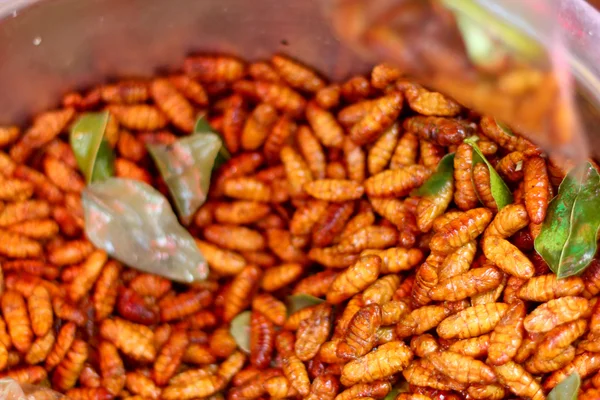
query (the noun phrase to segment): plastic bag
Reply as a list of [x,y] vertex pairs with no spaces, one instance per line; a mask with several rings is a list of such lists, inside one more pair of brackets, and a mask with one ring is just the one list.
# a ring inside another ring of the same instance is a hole
[[173,280],[187,283],[205,279],[208,274],[208,264],[198,249],[190,233],[180,224],[167,199],[157,190],[143,182],[118,178],[109,179],[89,186],[82,192],[82,202],[84,210],[86,235],[95,246],[104,250],[113,257],[131,267],[160,275]]
[[539,0],[329,0],[327,11],[340,38],[374,62],[389,62],[425,85],[450,95],[466,106],[484,114],[492,115],[536,142],[556,158],[584,159],[588,157],[588,145],[575,109],[573,82],[570,72],[576,62],[565,49],[557,13],[561,2]]
[[21,385],[11,378],[0,378],[0,399],[5,400],[66,400],[68,399],[61,394],[41,386],[25,384]]

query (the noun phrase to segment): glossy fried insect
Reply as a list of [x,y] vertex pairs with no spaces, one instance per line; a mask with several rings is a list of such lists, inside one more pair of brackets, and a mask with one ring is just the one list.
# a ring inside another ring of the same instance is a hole
[[397,230],[395,228],[384,226],[368,226],[361,229],[343,239],[336,248],[339,251],[343,253],[357,253],[365,249],[379,249],[386,248],[393,245],[397,242],[398,238]]
[[88,346],[83,340],[76,339],[65,357],[57,367],[52,376],[52,382],[53,386],[60,390],[64,391],[73,387],[75,384],[83,368],[88,356]]
[[497,122],[493,117],[485,116],[481,118],[480,124],[483,134],[502,147],[503,147],[509,151],[518,151],[535,154],[539,151],[531,142],[520,136],[507,133]]
[[33,343],[29,350],[25,356],[25,360],[28,364],[33,365],[37,364],[45,360],[50,353],[54,345],[55,341],[55,336],[53,331],[48,331],[45,335],[38,337]]
[[342,202],[356,199],[361,197],[364,192],[363,186],[356,182],[351,180],[331,179],[322,179],[309,182],[304,185],[304,190],[311,196],[317,199],[333,202]]
[[534,277],[528,281],[518,290],[517,294],[521,299],[539,302],[545,302],[559,297],[570,296],[576,296],[582,293],[584,289],[584,281],[579,277],[575,276],[559,279],[553,274],[548,274]]
[[509,390],[518,396],[529,398],[533,400],[541,400],[545,398],[544,392],[537,381],[526,371],[519,365],[511,361],[510,361],[502,365],[496,366],[495,365],[494,370],[498,378],[499,382],[506,386]]
[[398,372],[407,366],[412,359],[413,355],[411,350],[401,341],[394,341],[380,346],[366,355],[349,362],[343,367],[340,381],[343,385],[348,386],[358,382],[369,383],[388,377]]
[[431,239],[430,246],[432,251],[443,254],[447,254],[464,245],[478,236],[483,232],[491,220],[492,216],[491,211],[485,208],[478,208],[469,210],[440,229]]
[[23,353],[28,352],[33,340],[33,333],[31,328],[31,324],[25,301],[22,295],[18,292],[9,290],[4,292],[1,299],[2,314],[6,322],[13,346],[19,351]]
[[289,146],[284,146],[281,151],[280,157],[285,169],[287,178],[292,196],[302,196],[303,194],[304,188],[307,183],[312,181],[312,174],[305,161],[300,154],[299,154]]
[[256,251],[264,249],[266,242],[262,235],[256,231],[242,226],[214,224],[204,228],[203,232],[205,239],[222,248],[240,251]]
[[465,210],[465,211],[473,208],[478,204],[478,200],[475,187],[472,178],[473,148],[469,145],[464,143],[459,145],[456,151],[454,161],[454,177],[456,188],[454,195],[454,201],[460,210]]
[[483,239],[483,248],[485,256],[505,272],[514,276],[527,279],[533,277],[534,269],[533,265],[525,255],[513,245],[507,241],[496,236],[488,236]]
[[31,321],[31,327],[36,336],[40,337],[46,335],[53,325],[53,312],[49,294],[47,289],[42,286],[36,286],[28,300],[28,308]]
[[391,159],[397,144],[400,133],[400,129],[398,124],[394,124],[386,130],[377,140],[368,152],[368,168],[369,174],[373,175],[378,173],[385,169]]
[[265,271],[264,272],[261,283],[261,288],[269,292],[277,290],[296,280],[302,273],[304,269],[303,269],[302,265],[289,263],[290,264],[282,264],[278,266],[270,268]]
[[381,266],[381,259],[377,256],[370,255],[362,257],[353,265],[338,275],[331,285],[327,297],[327,301],[333,304],[339,303],[359,292],[367,287],[376,280],[379,274]]
[[250,325],[250,363],[257,368],[265,368],[270,364],[274,346],[275,330],[273,323],[264,315],[258,311],[253,311],[251,316]]
[[400,278],[396,275],[390,274],[392,275],[387,275],[377,280],[363,292],[363,300],[365,304],[375,304],[382,305],[388,302],[392,299],[393,295],[400,283]]
[[495,327],[490,337],[490,345],[488,351],[488,358],[487,362],[493,365],[501,365],[509,361],[515,356],[521,345],[524,334],[523,322],[525,317],[526,311],[524,302],[516,302],[511,304],[502,318]]
[[347,174],[349,179],[360,183],[365,180],[366,172],[366,155],[364,150],[358,145],[354,143],[351,138],[345,138],[343,146],[344,156]]
[[428,361],[432,363],[436,369],[458,382],[465,383],[478,383],[487,384],[492,383],[497,379],[491,367],[482,362],[471,357],[448,351],[435,351],[430,353],[426,356]]
[[492,289],[499,285],[503,277],[501,271],[491,265],[487,267],[475,268],[467,272],[439,282],[429,293],[432,300],[445,300],[454,301],[463,299]]
[[509,181],[513,182],[517,182],[522,180],[524,176],[524,172],[523,170],[525,157],[523,153],[519,151],[513,151],[505,156],[497,162],[496,168],[498,172],[501,176]]
[[334,116],[328,111],[321,108],[314,103],[310,102],[306,108],[306,117],[315,135],[325,147],[342,148],[344,139],[344,133],[343,129],[336,120]]
[[103,101],[107,103],[128,104],[143,103],[150,97],[149,88],[146,82],[140,81],[123,81],[113,84],[100,86],[100,94]]
[[421,334],[439,325],[449,314],[449,310],[443,306],[435,305],[428,306],[423,306],[414,310],[408,314],[404,314],[396,326],[396,332],[399,338],[404,338],[413,335]]
[[530,221],[525,207],[521,204],[511,204],[508,205],[498,212],[484,233],[484,236],[498,236],[502,238],[507,238],[512,236],[520,230],[528,226]]
[[183,69],[185,73],[203,82],[232,82],[242,78],[245,70],[245,64],[236,58],[218,55],[220,56],[200,56],[188,57],[184,62]]
[[305,367],[301,360],[295,354],[290,354],[282,359],[282,367],[284,374],[288,379],[294,388],[299,392],[301,396],[307,396],[310,390],[310,381]]
[[352,359],[365,355],[375,346],[377,339],[376,333],[381,324],[381,308],[376,304],[371,304],[360,309],[352,318],[349,323],[343,338],[337,346],[336,355],[343,359]]
[[384,171],[369,178],[365,182],[365,191],[368,196],[377,197],[398,197],[407,195],[413,189],[422,185],[429,176],[430,172],[426,167],[418,165],[410,165],[401,169]]
[[423,254],[421,250],[417,249],[407,249],[400,247],[394,247],[384,250],[366,250],[360,254],[363,255],[374,254],[379,256],[382,260],[381,271],[382,274],[393,273],[399,273],[397,272],[408,270],[419,264],[419,263],[423,258]]
[[261,80],[273,82],[280,82],[281,78],[272,66],[268,62],[260,61],[250,64],[248,67],[248,72],[251,77],[256,80]]
[[587,321],[583,319],[579,319],[556,327],[546,334],[539,344],[534,357],[541,360],[551,360],[557,357],[567,350],[569,346],[586,332],[587,326]]
[[524,162],[524,178],[525,206],[532,223],[539,224],[544,221],[550,197],[551,197],[549,189],[550,184],[547,172],[545,160],[538,156],[526,158]]
[[33,151],[43,146],[53,140],[66,126],[75,114],[74,108],[65,108],[67,109],[43,112],[34,119],[33,124],[21,137],[19,141],[12,146],[9,153],[11,158],[18,163],[23,163],[32,155]]
[[457,338],[464,339],[481,335],[492,331],[509,308],[508,304],[500,303],[489,303],[470,307],[451,316],[442,321],[436,329],[439,336],[446,339]]
[[414,164],[416,161],[419,144],[418,137],[412,132],[405,132],[398,141],[391,159],[389,168],[393,170]]
[[438,268],[444,258],[434,254],[430,254],[422,265],[417,270],[415,276],[415,282],[412,288],[411,300],[414,307],[417,307],[425,305],[431,302],[431,298],[429,294],[432,288],[437,285],[439,281],[438,272]]
[[428,232],[431,228],[435,219],[444,213],[451,201],[454,193],[454,184],[452,180],[450,180],[441,187],[436,195],[424,196],[419,201],[416,212],[416,216],[418,228],[423,232]]
[[164,128],[168,122],[167,118],[163,112],[153,106],[142,104],[138,104],[136,105],[110,105],[108,108],[110,112],[125,128],[135,130],[154,130]]
[[315,100],[317,104],[321,107],[325,109],[330,109],[338,106],[340,101],[341,90],[340,85],[336,84],[331,84],[318,90],[315,94]]
[[286,317],[286,308],[284,303],[269,294],[265,293],[261,293],[254,297],[252,304],[252,308],[258,311],[270,320],[276,325],[280,326],[284,324]]
[[103,321],[100,327],[100,335],[105,339],[111,342],[125,354],[135,359],[142,361],[150,362],[154,360],[156,355],[156,351],[152,342],[153,337],[153,333],[151,329],[143,325],[135,324],[125,320],[116,318],[118,319],[107,319]]
[[317,74],[307,67],[287,57],[280,55],[275,55],[271,58],[271,62],[283,79],[291,86],[300,90],[310,92],[315,92],[324,87],[326,83]]
[[525,318],[524,325],[526,330],[530,332],[548,332],[558,325],[575,320],[581,317],[588,308],[588,301],[584,298],[573,296],[568,296],[550,300],[540,305]]
[[294,350],[297,357],[304,362],[314,358],[317,354],[321,346],[328,338],[332,328],[332,308],[329,304],[324,303],[316,306],[309,318],[301,322],[296,335],[296,341],[294,345]]
[[543,383],[543,387],[545,390],[549,390],[556,386],[560,382],[565,379],[570,375],[575,372],[583,379],[600,369],[600,360],[597,353],[583,352],[576,356],[573,360],[563,367],[549,375]]
[[81,264],[82,268],[80,272],[70,284],[69,297],[73,302],[77,302],[89,291],[100,274],[104,265],[107,260],[107,255],[104,251],[96,250],[90,254],[88,258]]
[[459,120],[437,117],[416,116],[408,118],[404,121],[404,129],[417,134],[423,139],[430,141],[441,146],[446,146],[460,144],[462,140],[471,135],[474,130],[471,126]]
[[358,145],[363,145],[374,141],[385,130],[390,127],[399,114],[402,108],[403,98],[401,93],[397,92],[377,99],[373,101],[371,108],[368,113],[355,124],[350,130],[350,138]]
[[170,81],[166,79],[155,79],[150,85],[150,93],[157,105],[173,123],[177,127],[185,132],[192,132],[194,127],[194,111],[192,106]]
[[269,214],[271,208],[266,204],[249,201],[236,201],[228,203],[219,203],[219,206],[214,209],[214,216],[217,222],[225,224],[245,224],[257,222]]
[[70,349],[75,337],[77,327],[73,322],[69,322],[62,326],[62,327],[58,333],[54,345],[45,362],[45,367],[48,371],[54,369],[62,360]]
[[276,121],[277,117],[276,111],[271,105],[262,103],[258,105],[252,112],[246,121],[242,131],[240,140],[242,148],[246,150],[256,150],[264,143],[268,136],[271,129]]
[[262,273],[258,267],[254,266],[246,266],[234,279],[230,287],[227,292],[226,298],[227,300],[224,305],[223,317],[227,321],[231,321],[237,314],[250,305],[253,292],[257,287]]
[[102,386],[106,388],[111,394],[116,395],[125,387],[125,367],[116,347],[109,342],[103,340],[98,347],[100,371],[102,378]]
[[412,109],[420,114],[430,116],[447,116],[449,117],[457,115],[460,111],[460,106],[451,99],[446,97],[441,93],[429,91],[416,84],[407,84],[403,92],[410,107]]
[[497,211],[497,206],[496,201],[493,196],[491,190],[490,179],[490,175],[488,167],[483,163],[477,163],[473,168],[473,180],[477,194],[482,203],[488,208],[494,211]]

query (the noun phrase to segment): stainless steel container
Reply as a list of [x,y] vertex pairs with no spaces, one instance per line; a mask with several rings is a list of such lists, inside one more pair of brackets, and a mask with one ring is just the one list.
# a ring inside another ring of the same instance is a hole
[[[267,57],[274,52],[280,51],[304,61],[332,79],[341,79],[355,73],[367,71],[368,64],[337,40],[323,10],[323,0],[4,0],[0,1],[0,124],[23,122],[33,113],[56,106],[61,94],[70,89],[81,88],[111,79],[132,76],[148,76],[157,71],[179,68],[186,54],[200,51],[232,53],[251,60]],[[582,92],[582,112],[595,116],[600,106],[600,48],[594,45],[600,36],[600,15],[583,0],[557,0],[560,4],[560,29],[568,44],[574,61],[573,70]],[[588,136],[594,141],[593,131],[588,128]],[[594,148],[600,149],[600,143],[594,143]]]

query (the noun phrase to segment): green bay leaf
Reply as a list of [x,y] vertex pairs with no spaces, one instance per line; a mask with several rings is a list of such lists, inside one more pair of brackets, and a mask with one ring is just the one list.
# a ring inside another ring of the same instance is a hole
[[576,372],[569,376],[557,385],[547,396],[547,400],[577,400],[578,396],[578,392],[580,387],[581,381],[579,374]]
[[104,138],[105,129],[108,121],[109,115],[108,111],[103,112],[85,113],[75,122],[71,130],[69,140],[78,165],[88,183],[104,180],[114,175],[114,154],[108,143]]
[[310,295],[304,294],[296,294],[287,297],[286,300],[288,315],[290,315],[304,308],[313,306],[318,305],[324,302],[325,300]]
[[411,194],[418,196],[436,196],[440,191],[453,182],[454,164],[454,153],[451,153],[444,156],[440,161],[434,174],[420,187],[414,190]]
[[494,199],[499,210],[512,203],[513,199],[512,193],[506,184],[499,175],[495,169],[489,162],[481,151],[477,144],[478,137],[471,137],[464,140],[464,142],[470,145],[474,149],[473,158],[473,166],[477,163],[482,162],[487,165],[490,177],[491,192]]
[[111,177],[101,182],[97,182],[87,186],[82,193],[82,203],[84,215],[86,237],[97,247],[104,250],[114,258],[131,267],[150,273],[154,273],[175,281],[188,283],[204,280],[208,275],[208,264],[198,248],[193,237],[179,222],[168,200],[156,189],[141,181]]
[[507,125],[495,119],[495,121],[498,126],[502,131],[510,136],[514,136],[514,134],[511,128]]
[[239,348],[246,353],[250,355],[250,327],[251,311],[244,311],[239,314],[231,321],[230,328],[230,333],[234,339]]
[[560,184],[558,195],[550,202],[545,220],[542,225],[541,231],[534,243],[536,250],[548,264],[552,271],[556,273],[559,278],[567,277],[581,273],[594,258],[597,248],[597,236],[600,224],[600,174],[589,161],[577,166],[570,171]]
[[194,127],[194,133],[204,134],[205,133],[213,133],[217,135],[221,141],[221,147],[217,156],[214,167],[216,169],[219,167],[232,157],[231,155],[225,146],[220,136],[212,127],[208,121],[205,114],[201,114],[197,119]]
[[189,224],[195,212],[205,202],[208,192],[212,172],[217,154],[222,146],[220,138],[214,133],[196,133],[180,139],[170,145],[148,144],[147,148],[168,188],[173,200],[179,216],[184,224]]

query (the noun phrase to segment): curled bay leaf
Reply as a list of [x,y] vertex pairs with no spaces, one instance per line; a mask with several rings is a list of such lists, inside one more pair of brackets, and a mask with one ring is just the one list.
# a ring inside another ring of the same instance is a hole
[[420,187],[414,190],[412,194],[418,196],[436,196],[440,191],[453,182],[454,162],[455,153],[451,153],[444,156],[439,162],[435,173]]
[[235,340],[237,344],[240,349],[248,354],[250,353],[250,327],[251,311],[244,311],[236,316],[231,322],[230,327],[230,333]]
[[208,274],[208,264],[198,249],[193,238],[185,228],[181,226],[168,201],[160,192],[144,182],[113,177],[89,186],[82,192],[86,235],[95,246],[104,250],[113,257],[131,267],[147,272],[157,274],[172,280],[188,283],[205,279]]
[[326,300],[305,294],[296,294],[296,295],[287,296],[286,300],[288,315],[290,315],[304,308],[314,306],[322,303]]
[[576,372],[569,376],[557,385],[547,396],[547,400],[577,400],[578,396],[578,392],[580,387],[581,381],[579,374]]
[[560,185],[558,195],[549,203],[547,215],[542,225],[541,231],[534,243],[536,250],[548,264],[551,269],[561,278],[581,273],[590,263],[595,256],[597,249],[597,236],[600,225],[600,174],[589,161],[572,169],[563,180]]
[[507,134],[511,136],[514,136],[514,134],[511,128],[507,125],[495,119],[495,121],[499,128]]
[[108,121],[109,115],[108,111],[102,112],[86,113],[81,116],[74,124],[71,130],[69,140],[78,165],[88,183],[104,180],[114,175],[114,162],[115,156],[109,144],[104,138],[105,129]]
[[489,170],[491,191],[493,197],[499,210],[512,203],[513,199],[512,193],[506,184],[499,175],[495,169],[489,162],[479,148],[477,142],[479,138],[475,136],[465,139],[464,142],[470,145],[474,149],[473,158],[473,165],[481,162],[485,163]]
[[189,224],[197,209],[205,202],[208,192],[212,171],[216,157],[222,145],[220,138],[215,133],[195,134],[182,138],[169,145],[148,144],[147,148],[155,163],[170,192],[179,216],[184,224]]
[[194,133],[202,134],[209,133],[217,134],[217,135],[221,141],[221,147],[218,154],[214,164],[215,169],[223,164],[232,157],[231,155],[223,143],[221,138],[218,134],[212,127],[203,113],[198,118],[195,124]]
[[392,400],[396,399],[397,396],[402,393],[408,393],[410,388],[409,389],[409,385],[407,381],[401,377],[399,381],[393,386],[391,391],[387,394],[384,400]]

